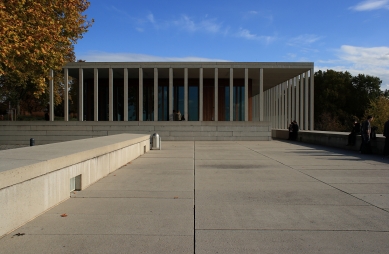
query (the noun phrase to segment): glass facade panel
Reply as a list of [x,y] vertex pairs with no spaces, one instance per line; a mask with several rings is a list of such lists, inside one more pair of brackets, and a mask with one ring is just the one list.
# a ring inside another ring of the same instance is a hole
[[188,89],[188,121],[199,121],[199,87],[197,86],[189,86]]
[[244,86],[234,86],[233,89],[234,90],[233,97],[233,121],[244,121],[245,117],[245,101]]
[[154,88],[152,84],[148,84],[143,86],[143,121],[154,121]]
[[230,121],[230,88],[229,86],[225,86],[224,88],[225,92],[224,95],[225,93],[225,98],[224,102],[225,108],[224,112],[225,116],[224,120],[226,121]]
[[138,80],[129,80],[128,85],[128,121],[137,121],[138,119],[138,95],[139,91],[138,84]]
[[176,112],[180,111],[180,112],[183,116],[184,112],[184,86],[174,86],[173,89],[173,110],[178,111]]
[[118,81],[120,82],[114,82],[113,89],[113,120],[116,121],[123,121],[124,119],[124,88],[122,84],[122,80]]
[[161,121],[169,121],[169,117],[168,108],[169,104],[168,103],[168,87],[166,86],[159,86],[158,89],[158,120]]

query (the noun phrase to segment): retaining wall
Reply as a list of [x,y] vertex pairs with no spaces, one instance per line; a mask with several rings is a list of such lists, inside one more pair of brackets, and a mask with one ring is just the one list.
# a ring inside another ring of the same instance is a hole
[[9,232],[21,226],[52,207],[69,198],[71,191],[71,182],[75,183],[75,189],[81,190],[86,188],[90,185],[143,154],[150,150],[150,136],[139,134],[122,134],[111,136],[94,138],[37,146],[0,151],[0,237]]
[[[340,132],[318,131],[299,131],[298,136],[298,142],[302,142],[306,143],[322,145],[326,146],[335,147],[348,150],[359,151],[361,143],[361,136],[359,135],[357,136],[355,146],[347,146],[348,142],[348,135],[351,133]],[[383,151],[385,143],[385,137],[381,134],[377,134],[376,140],[371,140],[372,152],[375,154],[383,154]],[[284,129],[273,129],[272,132],[272,137],[275,139],[288,139],[288,130]]]
[[24,144],[28,145],[30,138],[34,138],[37,145],[81,139],[126,133],[139,133],[152,135],[154,133],[158,133],[162,140],[176,141],[207,140],[235,141],[244,140],[271,140],[271,127],[269,122],[238,122],[234,121],[228,122],[215,122],[167,121],[155,122],[151,121],[137,122],[106,122],[100,121],[96,122],[90,121],[79,122],[75,121],[71,121],[67,122],[61,121],[48,122],[44,121],[35,121],[31,122],[27,121],[0,121],[0,144]]

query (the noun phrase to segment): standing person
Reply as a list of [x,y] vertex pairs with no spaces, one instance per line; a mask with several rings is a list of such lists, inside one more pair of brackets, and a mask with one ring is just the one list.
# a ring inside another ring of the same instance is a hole
[[177,121],[181,121],[181,113],[179,109],[177,112]]
[[356,119],[354,122],[353,130],[352,128],[352,130],[348,137],[348,142],[347,146],[354,146],[356,141],[356,136],[360,134],[360,125],[357,121]]
[[384,153],[383,152],[384,157],[389,156],[389,120],[386,122],[385,122],[383,135],[385,136],[385,140]]
[[288,129],[289,133],[288,140],[292,140],[293,138],[293,125],[294,125],[293,121],[289,124]]
[[363,122],[361,128],[361,132],[362,142],[360,150],[361,153],[371,153],[370,141],[371,127],[371,121],[373,121],[373,118],[370,114],[367,118],[367,120]]
[[299,126],[296,121],[295,119],[292,123],[293,123],[293,131],[292,140],[297,140],[298,136]]

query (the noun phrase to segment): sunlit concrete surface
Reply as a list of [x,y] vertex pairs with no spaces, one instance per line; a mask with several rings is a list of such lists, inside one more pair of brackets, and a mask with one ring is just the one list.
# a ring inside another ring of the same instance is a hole
[[389,161],[375,155],[362,155],[357,152],[283,141],[162,141],[162,150],[153,150],[107,176],[83,191],[71,193],[72,197],[13,232],[0,239],[0,253],[320,253],[387,253],[389,246]]

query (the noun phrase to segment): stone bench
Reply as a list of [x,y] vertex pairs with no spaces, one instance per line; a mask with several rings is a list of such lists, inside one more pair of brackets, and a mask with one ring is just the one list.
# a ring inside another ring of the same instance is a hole
[[47,210],[69,198],[72,190],[84,190],[90,185],[150,150],[150,135],[138,134],[120,134],[116,135],[72,141],[0,151],[0,237],[30,221]]

